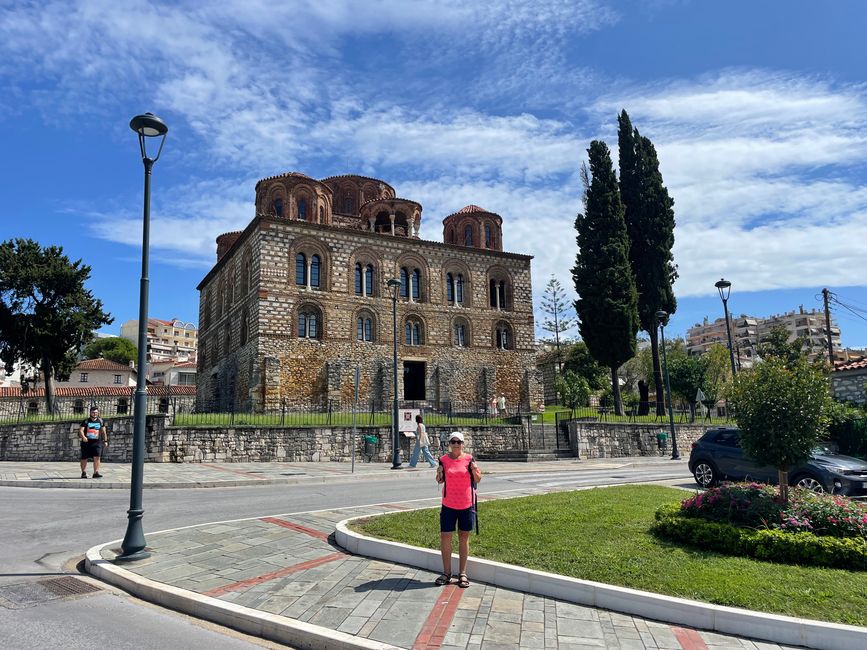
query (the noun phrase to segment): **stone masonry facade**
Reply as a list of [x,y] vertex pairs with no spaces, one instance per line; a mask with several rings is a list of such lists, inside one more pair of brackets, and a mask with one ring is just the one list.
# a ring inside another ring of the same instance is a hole
[[[397,198],[391,185],[364,176],[337,176],[320,181],[296,172],[261,180],[256,187],[256,215],[244,231],[222,234],[217,240],[217,262],[199,285],[200,303],[197,407],[209,411],[323,407],[328,404],[348,408],[354,396],[356,367],[360,370],[359,401],[363,408],[388,409],[393,393],[393,298],[397,295],[398,398],[433,408],[455,405],[483,407],[495,396],[505,396],[509,409],[542,407],[542,384],[535,366],[530,256],[502,251],[502,218],[473,204],[443,219],[443,242],[420,240],[421,205],[411,200]],[[399,280],[399,287],[389,287],[390,279]]]

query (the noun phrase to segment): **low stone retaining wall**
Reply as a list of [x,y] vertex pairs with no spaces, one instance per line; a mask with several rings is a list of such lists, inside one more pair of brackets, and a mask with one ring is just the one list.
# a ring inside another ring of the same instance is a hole
[[[631,456],[650,456],[661,455],[657,443],[657,433],[663,430],[668,433],[667,450],[670,454],[672,443],[668,424],[631,424],[588,422],[569,422],[570,446],[579,458],[611,458]],[[708,429],[707,425],[691,424],[676,424],[677,443],[681,456],[688,456],[693,443]]]
[[[166,415],[148,415],[146,422],[145,449],[148,462],[184,462],[351,461],[352,427],[287,428],[269,427],[172,427]],[[0,461],[74,461],[79,459],[78,421],[0,425]],[[580,458],[598,458],[659,455],[656,434],[665,427],[658,425],[571,422],[570,427],[570,442],[573,452]],[[526,449],[527,438],[522,426],[496,426],[429,427],[428,431],[435,450],[441,433],[445,437],[458,427],[465,433],[468,451],[477,455]],[[133,417],[107,419],[111,442],[103,457],[108,461],[131,462]],[[375,462],[391,462],[391,432],[389,427],[357,427],[358,460],[365,450],[364,436],[376,436],[378,440],[371,459]],[[677,425],[678,443],[682,456],[689,453],[691,443],[704,433],[706,425]],[[401,435],[403,456],[409,453],[411,441]]]

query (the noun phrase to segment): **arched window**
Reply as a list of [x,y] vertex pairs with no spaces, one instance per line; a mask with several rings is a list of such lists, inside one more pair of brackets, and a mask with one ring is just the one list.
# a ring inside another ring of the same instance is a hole
[[455,282],[454,277],[452,273],[447,273],[446,280],[446,284],[447,302],[452,305],[455,301]]
[[418,346],[424,344],[422,323],[418,319],[414,318],[408,318],[405,323],[405,344],[408,346]]
[[283,202],[281,198],[276,198],[273,205],[274,213],[277,217],[283,217]]
[[452,341],[454,346],[461,347],[468,347],[470,343],[469,340],[469,327],[467,321],[461,318],[454,321],[452,331]]
[[486,223],[484,227],[485,239],[485,248],[492,248],[492,232],[490,224]]
[[407,298],[409,295],[409,291],[408,287],[409,281],[409,275],[408,271],[404,266],[400,270],[400,297]]
[[420,298],[421,271],[418,268],[414,268],[412,272],[412,299],[418,301]]
[[358,341],[371,342],[374,340],[373,322],[372,316],[366,312],[361,312],[356,320],[356,337]]
[[308,216],[307,207],[307,201],[305,198],[301,198],[298,204],[298,219],[306,221]]
[[321,335],[321,325],[318,312],[313,307],[307,307],[298,312],[298,327],[297,332],[299,338],[319,339]]
[[249,325],[248,323],[249,319],[248,311],[244,310],[241,315],[240,332],[240,338],[239,342],[240,346],[245,345],[248,339]]
[[362,288],[363,286],[362,281],[362,266],[360,263],[356,263],[355,268],[355,276],[354,280],[355,292],[356,295],[362,295],[363,291]]
[[473,230],[471,225],[467,225],[464,230],[464,246],[473,246]]
[[319,223],[323,223],[325,222],[324,213],[324,207],[320,206],[319,209]]
[[508,323],[500,321],[496,324],[495,333],[495,345],[497,349],[504,349],[509,350],[514,349],[514,342],[511,327]]
[[311,258],[310,283],[311,287],[316,288],[320,288],[320,279],[321,259],[319,255],[314,254]]
[[243,263],[241,283],[241,298],[246,297],[247,294],[250,288],[251,280],[251,269],[250,262],[249,258],[246,258]]
[[489,303],[492,308],[497,309],[504,310],[507,308],[508,300],[508,293],[510,289],[509,283],[505,280],[501,279],[491,279],[489,285]]
[[372,265],[368,264],[365,268],[364,278],[365,288],[365,292],[367,296],[374,296],[374,270]]
[[296,275],[295,282],[297,286],[307,286],[307,268],[306,257],[304,253],[296,253],[296,269],[295,273]]
[[344,213],[348,214],[352,214],[354,211],[354,199],[350,196],[344,196]]
[[463,304],[463,299],[464,281],[463,274],[458,273],[456,278],[455,287],[455,302],[459,305]]

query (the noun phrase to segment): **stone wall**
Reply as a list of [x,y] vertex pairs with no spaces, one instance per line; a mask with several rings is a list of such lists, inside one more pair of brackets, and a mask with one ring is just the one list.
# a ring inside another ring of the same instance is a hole
[[[336,461],[347,462],[351,460],[352,427],[312,428],[245,427],[167,427],[167,416],[148,416],[146,427],[146,460],[150,462],[201,462]],[[79,457],[78,423],[65,422],[0,426],[0,461],[76,461]],[[570,426],[570,443],[580,459],[657,455],[656,435],[663,427],[656,425],[572,422]],[[521,426],[470,426],[461,428],[465,435],[467,452],[477,455],[526,448],[526,434]],[[115,418],[108,421],[111,441],[105,456],[108,461],[131,462],[133,418]],[[364,435],[376,436],[379,440],[372,458],[376,462],[391,462],[390,427],[357,427],[357,461],[365,450]],[[688,456],[691,444],[703,434],[707,427],[699,425],[677,425],[679,450],[682,456]],[[432,427],[427,428],[435,451],[438,440],[446,438],[455,427]],[[401,436],[403,457],[408,458],[410,440]]]
[[867,402],[867,369],[858,369],[860,370],[840,371],[832,373],[832,389],[835,399],[842,401],[850,401],[861,404]]
[[[671,449],[671,439],[668,424],[631,424],[584,422],[569,422],[570,444],[580,459],[597,458],[611,458],[631,456],[650,456],[659,455],[657,444],[657,433],[663,430],[670,436],[667,442],[669,454]],[[704,425],[688,424],[676,426],[677,441],[680,455],[688,458],[692,443],[698,440],[708,427]]]

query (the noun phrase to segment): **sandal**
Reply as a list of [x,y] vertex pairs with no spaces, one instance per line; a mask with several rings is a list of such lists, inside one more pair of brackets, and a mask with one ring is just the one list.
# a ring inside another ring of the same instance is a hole
[[444,586],[450,583],[451,579],[451,574],[443,573],[435,581],[435,585],[440,586]]
[[461,573],[457,582],[457,586],[461,588],[467,588],[471,585],[465,573]]

